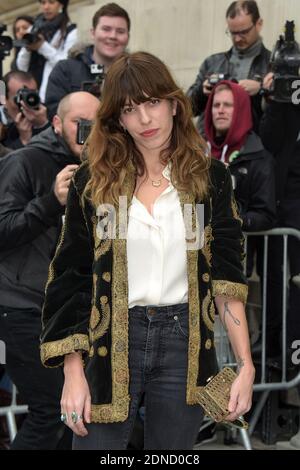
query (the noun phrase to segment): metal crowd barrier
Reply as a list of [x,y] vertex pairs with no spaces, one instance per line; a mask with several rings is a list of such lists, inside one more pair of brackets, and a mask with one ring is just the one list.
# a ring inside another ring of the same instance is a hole
[[13,385],[12,392],[12,398],[10,406],[0,406],[0,416],[5,416],[7,420],[8,430],[11,443],[16,435],[17,431],[17,427],[15,417],[15,415],[19,414],[23,414],[28,412],[28,405],[18,405],[16,397],[17,397],[17,391],[15,385]]
[[[287,319],[288,297],[288,270],[289,266],[288,257],[288,249],[289,237],[294,237],[300,241],[300,231],[289,228],[279,228],[263,232],[259,232],[245,233],[246,245],[246,253],[247,255],[247,243],[249,237],[262,237],[264,242],[263,259],[263,273],[260,282],[262,282],[261,309],[261,331],[262,345],[260,359],[260,365],[261,369],[259,375],[256,372],[256,382],[254,386],[254,392],[262,392],[253,410],[249,424],[249,431],[241,430],[241,435],[244,446],[247,450],[251,450],[251,444],[249,438],[252,434],[263,411],[263,409],[272,391],[287,390],[295,387],[300,384],[300,364],[296,370],[296,375],[291,379],[287,379]],[[268,293],[267,289],[269,237],[282,237],[283,241],[282,300],[282,333],[281,337],[282,345],[282,352],[278,362],[281,375],[280,379],[276,381],[269,381],[269,377],[267,373],[267,368],[270,367],[266,353],[267,327],[267,301]],[[235,367],[236,363],[228,341],[227,334],[222,327],[221,322],[217,320],[215,335],[217,355],[220,368],[226,365]],[[247,257],[246,255],[245,265],[245,273],[246,271]],[[300,283],[297,284],[300,289]],[[300,330],[299,332],[299,341],[300,339]]]
[[[286,336],[287,330],[288,279],[288,237],[292,236],[296,238],[300,241],[300,231],[288,228],[281,228],[263,232],[246,233],[246,253],[247,251],[247,241],[249,237],[263,237],[264,243],[263,268],[262,285],[262,303],[261,307],[262,311],[261,318],[262,340],[261,363],[261,371],[259,379],[254,385],[254,392],[263,392],[254,409],[249,425],[248,432],[244,429],[239,430],[243,444],[246,450],[251,450],[251,444],[249,436],[251,436],[271,392],[273,391],[290,389],[300,384],[300,367],[295,377],[290,380],[287,379],[286,358],[287,340]],[[279,236],[283,238],[283,266],[282,285],[283,291],[282,314],[282,346],[281,369],[281,379],[276,382],[268,382],[266,373],[267,365],[266,347],[267,329],[267,279],[268,251],[269,237]],[[227,334],[223,328],[217,316],[216,319],[215,338],[218,361],[220,368],[226,365],[235,367],[236,363],[228,341]],[[11,405],[6,407],[0,407],[0,416],[6,416],[11,442],[14,438],[17,431],[15,419],[15,415],[25,413],[29,410],[26,405],[17,405],[16,400],[16,389],[14,385],[13,389]]]

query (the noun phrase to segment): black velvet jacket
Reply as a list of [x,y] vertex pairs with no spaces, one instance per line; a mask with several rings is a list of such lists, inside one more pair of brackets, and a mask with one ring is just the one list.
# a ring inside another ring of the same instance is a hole
[[[50,267],[49,276],[43,313],[43,331],[41,339],[41,361],[50,368],[63,364],[64,355],[76,351],[82,351],[86,375],[92,398],[92,422],[118,422],[127,420],[130,399],[129,392],[130,371],[128,365],[128,294],[126,237],[112,239],[99,239],[97,227],[98,219],[95,209],[82,195],[88,176],[87,165],[83,164],[76,173],[70,188],[64,225],[55,256]],[[221,295],[246,301],[247,291],[246,281],[242,273],[243,239],[240,222],[232,194],[231,176],[222,163],[212,159],[210,172],[211,180],[210,195],[204,203],[204,243],[202,249],[187,250],[189,296],[189,348],[186,399],[188,404],[196,404],[200,387],[205,385],[207,378],[216,372],[216,359],[214,343],[214,296]],[[128,169],[122,193],[131,202],[135,185],[134,169]],[[181,205],[190,204],[195,207],[195,201],[191,194],[179,192]],[[196,218],[193,214],[193,226]]]

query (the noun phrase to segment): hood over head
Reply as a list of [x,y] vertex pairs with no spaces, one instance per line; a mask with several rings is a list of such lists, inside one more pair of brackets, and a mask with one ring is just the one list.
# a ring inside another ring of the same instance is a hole
[[[248,134],[252,130],[253,124],[251,109],[251,101],[247,92],[238,84],[228,80],[225,80],[218,83],[214,88],[209,97],[205,112],[205,134],[211,148],[211,152],[212,156],[227,163],[232,153],[241,149],[245,142]],[[215,129],[213,125],[212,112],[213,99],[217,88],[223,84],[227,85],[232,90],[234,101],[234,108],[231,126],[230,127],[227,132],[224,139],[220,142],[216,136]]]

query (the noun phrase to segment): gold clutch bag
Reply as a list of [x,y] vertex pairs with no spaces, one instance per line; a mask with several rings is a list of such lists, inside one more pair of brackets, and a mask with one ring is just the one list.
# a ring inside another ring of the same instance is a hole
[[226,421],[226,417],[228,416],[229,412],[227,407],[230,399],[230,392],[232,384],[238,375],[229,367],[224,367],[220,372],[210,379],[208,379],[208,384],[203,388],[198,397],[199,403],[203,408],[206,414],[216,422],[225,422],[226,424],[235,426],[239,428],[248,429],[248,424],[242,417],[232,422],[230,421]]

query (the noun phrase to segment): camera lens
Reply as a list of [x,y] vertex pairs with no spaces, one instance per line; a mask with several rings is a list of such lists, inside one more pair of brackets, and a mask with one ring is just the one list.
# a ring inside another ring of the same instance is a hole
[[24,103],[25,101],[26,105],[32,108],[37,108],[40,103],[40,99],[38,94],[34,91],[35,92],[28,92],[24,98]]

